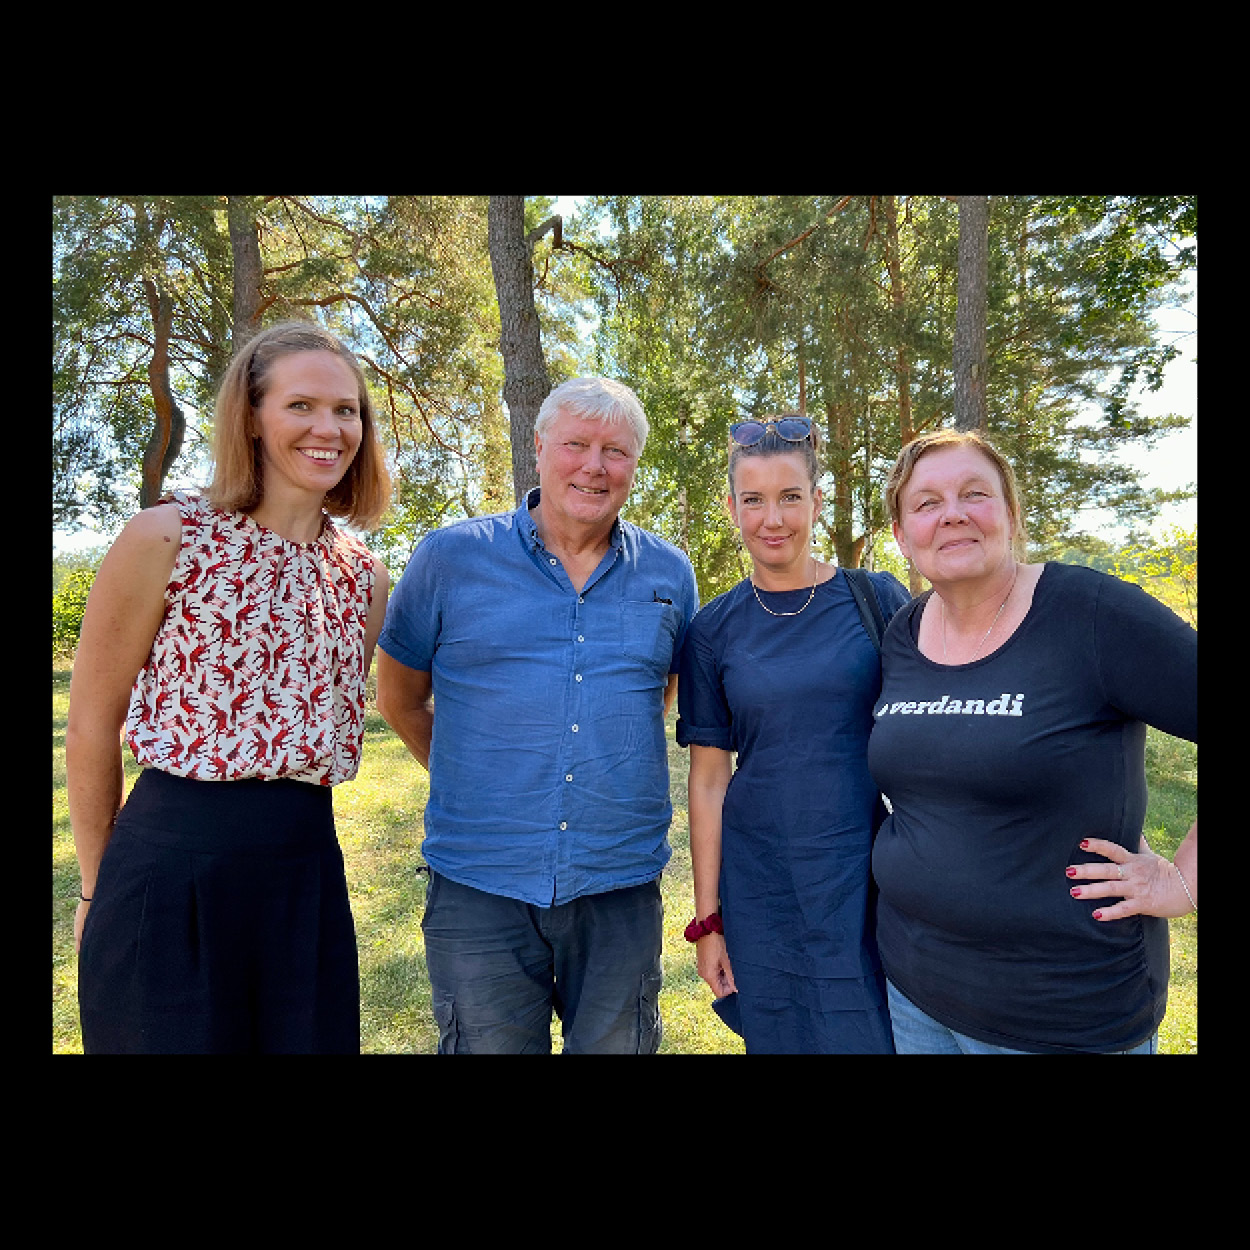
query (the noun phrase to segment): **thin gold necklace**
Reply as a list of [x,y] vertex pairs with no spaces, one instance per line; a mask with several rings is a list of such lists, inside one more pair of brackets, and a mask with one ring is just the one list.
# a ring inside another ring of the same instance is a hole
[[758,589],[755,585],[753,578],[750,579],[753,591],[757,601],[762,608],[771,615],[781,617],[792,617],[801,614],[810,604],[814,598],[814,591],[819,578],[819,565],[817,565],[814,581],[810,589],[808,598],[799,610],[792,612],[776,612],[766,606],[760,598]]
[[[965,663],[973,662],[986,642],[1002,613],[1014,589],[1018,575],[1019,564],[1017,561],[1014,567],[1013,578],[1007,594],[988,629],[970,658]],[[946,626],[946,620],[944,600],[939,596],[941,605],[942,623],[943,661],[947,663]]]

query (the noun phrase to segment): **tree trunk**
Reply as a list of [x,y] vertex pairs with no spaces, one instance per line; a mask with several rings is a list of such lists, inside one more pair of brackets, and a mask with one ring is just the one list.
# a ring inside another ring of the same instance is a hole
[[910,360],[905,339],[906,308],[906,294],[901,267],[896,200],[894,196],[884,196],[883,205],[886,221],[886,262],[890,280],[891,302],[895,315],[895,334],[896,338],[894,370],[898,395],[900,439],[900,446],[906,446],[915,436],[912,412],[911,379]]
[[171,297],[150,278],[144,278],[144,285],[152,315],[154,330],[153,354],[149,367],[149,383],[153,398],[156,423],[144,451],[140,497],[140,509],[152,507],[161,497],[163,480],[181,449],[185,428],[185,416],[175,400],[170,379],[169,343],[173,317],[173,307]]
[[[898,397],[900,447],[905,447],[915,436],[912,412],[910,376],[910,360],[905,339],[906,295],[902,275],[898,234],[897,209],[895,196],[884,196],[883,200],[887,226],[886,235],[886,258],[891,290],[891,301],[895,314],[896,347],[894,368]],[[909,560],[908,567],[910,593],[915,596],[922,592],[925,581]]]
[[260,286],[263,274],[258,232],[254,210],[247,196],[227,196],[229,229],[233,260],[233,310],[231,354],[235,355],[259,329]]
[[828,444],[824,467],[833,476],[833,520],[830,529],[838,564],[842,567],[857,567],[864,540],[862,534],[857,540],[854,535],[854,506],[851,464],[852,422],[850,408],[846,401],[826,403],[826,429]]
[[490,196],[488,212],[488,245],[500,312],[501,332],[500,347],[505,369],[503,396],[509,415],[515,501],[518,506],[530,489],[538,483],[533,436],[534,419],[551,388],[542,351],[540,328],[533,293],[533,275],[530,249],[524,232],[524,196]]
[[686,480],[691,471],[690,454],[690,416],[688,407],[684,402],[679,409],[678,416],[679,442],[681,452],[680,467],[680,485],[678,493],[679,527],[679,545],[684,552],[690,555],[690,514],[689,497]]
[[953,355],[955,427],[960,430],[985,430],[987,422],[986,391],[986,317],[988,261],[988,196],[957,196],[959,214],[958,271],[958,296]]

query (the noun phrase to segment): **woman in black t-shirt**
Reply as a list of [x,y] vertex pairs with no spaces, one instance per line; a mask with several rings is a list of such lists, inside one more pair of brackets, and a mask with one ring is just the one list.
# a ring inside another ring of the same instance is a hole
[[1168,969],[1167,918],[1197,910],[1196,823],[1170,862],[1151,852],[1141,834],[1146,804],[1144,749],[1146,724],[1196,742],[1196,632],[1139,588],[1086,568],[1023,561],[1024,526],[1013,471],[1000,454],[979,435],[939,430],[904,447],[886,488],[896,541],[933,589],[896,614],[883,645],[883,689],[875,710],[868,766],[893,808],[873,847],[873,870],[880,889],[878,936],[898,1053],[1152,1053],[1166,1004]]

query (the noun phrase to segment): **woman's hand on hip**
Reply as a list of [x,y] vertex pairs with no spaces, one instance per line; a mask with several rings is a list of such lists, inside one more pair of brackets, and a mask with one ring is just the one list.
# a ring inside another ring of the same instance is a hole
[[1071,881],[1070,892],[1075,899],[1120,899],[1110,905],[1097,908],[1092,917],[1099,922],[1121,919],[1135,915],[1148,915],[1166,918],[1180,917],[1195,910],[1175,867],[1169,860],[1151,851],[1143,837],[1139,853],[1132,853],[1116,842],[1091,837],[1081,843],[1082,849],[1107,858],[1109,863],[1091,863],[1068,866],[1065,871]]

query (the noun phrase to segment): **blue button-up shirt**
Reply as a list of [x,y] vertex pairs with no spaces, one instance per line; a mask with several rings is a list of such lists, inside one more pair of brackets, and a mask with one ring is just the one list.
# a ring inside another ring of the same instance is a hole
[[423,856],[438,873],[475,888],[543,906],[654,880],[671,856],[667,835],[672,816],[662,698],[699,599],[689,558],[674,545],[625,521],[615,522],[607,552],[579,594],[558,559],[544,548],[529,511],[540,499],[536,489],[515,512],[453,523],[430,534],[418,545],[392,595],[379,644],[394,660],[431,675],[435,711]]

